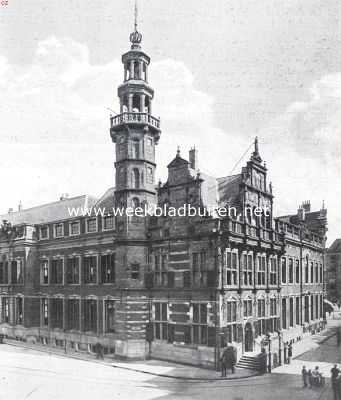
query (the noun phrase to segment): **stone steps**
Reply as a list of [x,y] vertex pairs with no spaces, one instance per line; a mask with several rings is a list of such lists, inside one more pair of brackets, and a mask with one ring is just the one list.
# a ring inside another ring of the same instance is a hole
[[259,371],[261,369],[261,365],[258,355],[246,355],[244,354],[240,359],[237,364],[236,366],[239,368],[244,368],[248,369],[255,370]]

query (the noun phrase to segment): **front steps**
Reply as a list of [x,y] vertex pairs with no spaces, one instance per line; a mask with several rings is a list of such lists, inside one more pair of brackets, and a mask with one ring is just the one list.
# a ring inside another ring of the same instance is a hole
[[243,355],[238,362],[236,366],[239,368],[244,368],[259,371],[261,370],[261,364],[258,353],[244,353]]

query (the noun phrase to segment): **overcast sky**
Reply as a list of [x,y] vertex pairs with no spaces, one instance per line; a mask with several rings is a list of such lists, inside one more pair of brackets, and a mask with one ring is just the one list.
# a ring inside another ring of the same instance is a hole
[[[191,145],[198,147],[200,168],[217,176],[229,175],[234,165],[255,137],[259,135],[261,155],[266,161],[274,188],[276,211],[280,214],[296,211],[299,203],[310,198],[313,209],[319,209],[325,199],[329,218],[329,242],[340,235],[341,223],[340,202],[341,192],[341,3],[337,0],[161,0],[139,0],[139,29],[143,34],[143,49],[151,56],[150,81],[155,90],[154,114],[161,117],[163,133],[157,150],[158,174],[164,180],[167,163],[174,157],[178,143],[185,158]],[[120,55],[129,49],[129,34],[133,28],[133,0],[57,0],[8,0],[8,5],[0,7],[0,105],[1,137],[0,179],[1,185],[0,210],[5,213],[9,207],[16,208],[20,200],[27,207],[55,200],[64,192],[74,195],[87,193],[98,196],[114,183],[114,150],[109,134],[108,107],[118,110],[116,89],[123,79]],[[233,172],[238,173],[246,158]]]

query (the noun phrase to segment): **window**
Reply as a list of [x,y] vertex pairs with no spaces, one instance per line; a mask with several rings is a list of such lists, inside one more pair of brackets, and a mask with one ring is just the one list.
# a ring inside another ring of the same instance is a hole
[[304,305],[304,318],[305,322],[309,323],[309,296],[305,296]]
[[0,284],[8,284],[8,262],[6,261],[2,261],[4,262],[0,262]]
[[206,253],[207,252],[203,251],[202,252],[198,252],[192,253],[192,263],[193,281],[194,285],[199,286],[207,286],[208,280],[208,275],[206,261]]
[[323,274],[323,266],[321,262],[320,264],[320,283],[323,283],[323,277],[324,279]]
[[69,330],[79,330],[79,300],[77,299],[68,299],[67,302],[67,325]]
[[165,254],[158,254],[154,257],[155,285],[158,286],[167,286],[168,282],[168,272],[167,255]]
[[22,297],[18,297],[14,300],[16,301],[15,306],[16,324],[18,325],[22,325],[23,323],[23,299]]
[[262,335],[266,334],[266,330],[267,330],[266,326],[265,313],[265,299],[259,299],[257,302],[257,314],[259,321],[259,328],[258,332],[261,336]]
[[311,317],[310,315],[311,320],[314,320],[314,297],[312,294],[310,297],[310,307]]
[[115,301],[111,300],[105,300],[105,331],[108,333],[114,333],[115,331]]
[[312,262],[310,262],[310,283],[314,283],[314,263]]
[[309,265],[308,256],[306,257],[305,270],[305,283],[309,283]]
[[54,227],[54,237],[56,238],[65,236],[64,235],[64,227],[62,223],[58,224],[55,224]]
[[298,285],[300,282],[300,261],[298,260],[296,260],[295,265],[295,281]]
[[131,265],[131,279],[133,279],[138,280],[140,277],[140,264],[136,263],[135,263]]
[[283,329],[287,329],[287,300],[286,298],[282,298],[282,327]]
[[147,183],[153,183],[153,169],[151,167],[147,167]]
[[317,262],[315,264],[315,282],[318,283],[319,283],[319,266]]
[[79,284],[79,257],[73,257],[67,259],[67,283],[70,284]]
[[269,275],[270,285],[277,285],[277,260],[275,257],[271,257],[273,258],[270,258],[270,270]]
[[48,239],[49,235],[48,226],[44,226],[40,227],[40,239]]
[[319,295],[316,295],[315,298],[315,319],[318,319],[319,317]]
[[287,267],[286,258],[283,257],[281,261],[282,262],[281,269],[282,283],[286,283],[287,281]]
[[139,141],[137,140],[133,140],[132,143],[132,158],[137,159],[139,159]]
[[292,327],[294,326],[294,301],[293,297],[290,297],[289,302],[289,326]]
[[50,300],[51,314],[51,327],[54,328],[63,328],[63,299],[57,298],[55,298]]
[[251,286],[253,283],[253,257],[250,253],[249,255],[244,254],[243,261],[244,259],[243,266],[244,270],[243,271],[243,279],[244,285],[246,285]]
[[84,276],[84,283],[88,284],[97,282],[97,256],[84,256],[83,260]]
[[84,329],[85,331],[89,331],[96,332],[97,330],[97,301],[92,299],[86,300],[84,300]]
[[11,283],[14,284],[21,284],[23,283],[23,279],[22,262],[21,260],[13,260],[11,263]]
[[258,256],[257,259],[257,282],[258,285],[263,285],[263,287],[266,283],[266,256]]
[[51,279],[50,283],[53,284],[63,284],[63,259],[53,259],[51,265]]
[[101,282],[104,283],[114,283],[115,281],[115,254],[113,253],[111,254],[101,255]]
[[296,297],[296,325],[300,325],[300,298],[298,297]]
[[270,317],[268,324],[268,331],[270,332],[274,332],[276,329],[277,331],[278,324],[278,320],[277,315],[278,317],[277,310],[277,302],[276,298],[270,298]]
[[45,298],[41,300],[42,314],[42,325],[44,326],[48,326],[49,322],[49,309],[48,300],[49,299]]
[[207,304],[199,303],[194,303],[192,306],[193,313],[192,336],[193,340],[191,341],[195,344],[199,344],[206,345],[207,343]]
[[290,284],[294,283],[294,276],[293,263],[293,259],[291,258],[289,258],[288,275],[288,283]]
[[140,173],[138,169],[136,168],[134,168],[132,172],[132,187],[136,189],[139,189],[140,187]]
[[49,282],[49,273],[48,260],[42,260],[41,263],[41,283],[44,284],[48,284]]
[[154,326],[155,338],[159,340],[167,340],[168,338],[168,324],[167,311],[168,307],[167,303],[159,302],[154,304],[155,315],[154,322]]
[[238,269],[237,262],[237,254],[236,252],[232,252],[227,250],[226,253],[226,284],[230,286],[233,285],[233,286],[237,285],[237,267]]
[[91,218],[86,220],[86,232],[88,233],[97,232],[97,218]]
[[229,300],[226,305],[226,311],[227,331],[227,341],[230,342],[234,341],[235,343],[237,340],[237,323],[236,325],[237,319],[237,302],[234,298],[233,300]]
[[276,298],[271,298],[270,301],[270,316],[277,316],[277,302]]
[[71,222],[70,225],[70,235],[72,236],[81,234],[80,233],[80,225],[79,221],[74,221],[76,222]]
[[7,297],[2,297],[2,322],[7,323],[9,323],[9,298]]
[[252,299],[247,299],[243,301],[244,315],[245,318],[252,317],[253,312],[252,309]]
[[110,230],[114,229],[114,217],[112,216],[106,216],[104,217],[103,218],[103,230]]

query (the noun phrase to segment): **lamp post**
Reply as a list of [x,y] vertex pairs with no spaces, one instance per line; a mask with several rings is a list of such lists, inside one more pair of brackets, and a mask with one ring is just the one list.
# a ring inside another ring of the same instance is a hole
[[271,344],[271,339],[270,334],[267,335],[268,341],[268,372],[271,373],[272,371],[272,361]]
[[282,334],[280,330],[277,331],[279,344],[278,349],[278,365],[281,366],[282,364],[282,346],[281,348],[282,342]]

